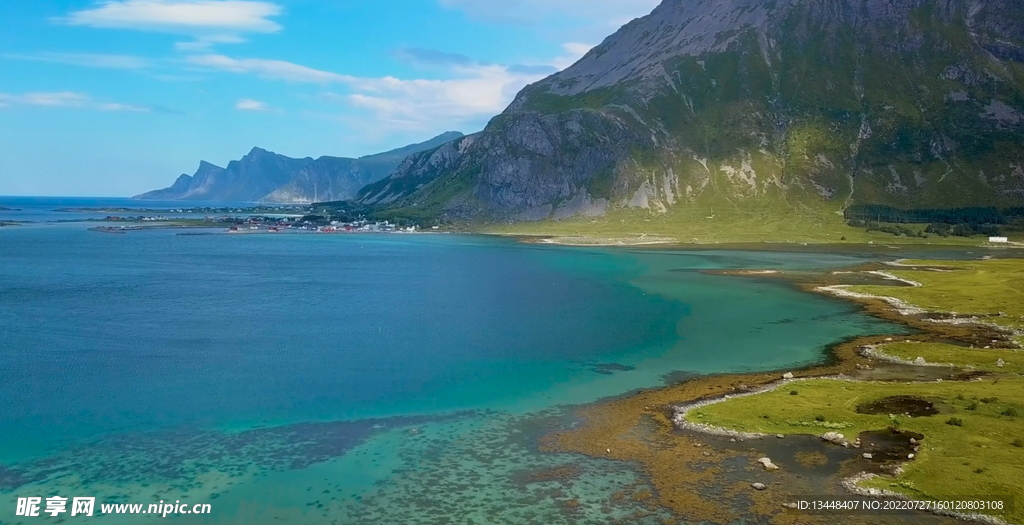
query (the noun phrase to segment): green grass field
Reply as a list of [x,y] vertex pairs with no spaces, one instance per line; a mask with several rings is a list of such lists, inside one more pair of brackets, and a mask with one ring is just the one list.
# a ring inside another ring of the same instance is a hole
[[[793,206],[751,205],[742,208],[731,206],[710,206],[676,207],[664,213],[653,213],[645,210],[611,209],[605,216],[593,218],[577,218],[485,226],[478,228],[484,233],[559,237],[636,238],[642,235],[671,237],[680,243],[708,244],[723,243],[752,243],[865,244],[921,244],[977,246],[986,242],[986,237],[899,237],[889,233],[877,232],[849,226],[838,210]],[[901,225],[916,230],[923,230],[926,225]]]
[[[919,357],[924,357],[928,362],[936,364],[951,364],[961,368],[967,368],[982,371],[1024,374],[1024,351],[1009,349],[990,349],[970,348],[950,344],[923,342],[912,342],[908,343],[891,343],[879,346],[875,349],[878,353],[908,361],[912,361]],[[1003,367],[998,366],[997,361],[1003,359]]]
[[[1015,330],[1024,330],[1024,259],[996,259],[981,261],[905,261],[904,264],[919,266],[919,269],[897,268],[890,271],[894,275],[920,283],[924,286],[911,288],[875,286],[853,286],[851,290],[864,293],[896,297],[916,306],[935,312],[954,312],[960,315],[978,315],[984,321]],[[1024,342],[1023,338],[1017,337],[1018,342]]]
[[[876,478],[867,485],[896,491],[916,497],[977,496],[986,495],[1013,496],[1018,503],[1024,500],[1024,411],[1024,378],[1014,377],[979,382],[903,383],[862,383],[822,379],[797,382],[767,393],[729,400],[692,411],[687,415],[691,421],[751,432],[774,434],[821,434],[835,429],[852,440],[859,432],[885,429],[892,423],[888,414],[871,415],[858,413],[855,408],[860,404],[892,396],[918,396],[935,402],[940,411],[937,415],[922,417],[897,416],[899,429],[920,433],[925,436],[917,458],[905,464],[903,474],[896,478]],[[1018,522],[1024,521],[1024,505],[1018,505],[1011,517]],[[956,417],[963,425],[947,424]]]
[[[763,394],[731,399],[691,411],[687,416],[691,421],[743,431],[773,434],[822,434],[833,429],[853,440],[859,432],[883,430],[892,427],[925,435],[918,457],[905,463],[903,472],[896,477],[879,477],[865,482],[866,486],[891,490],[918,498],[961,496],[1013,496],[1017,502],[1024,502],[1024,353],[1013,349],[968,348],[951,344],[902,342],[881,345],[878,351],[910,361],[920,356],[930,363],[949,363],[991,373],[979,380],[917,383],[881,383],[816,379],[795,382]],[[891,273],[923,284],[919,287],[854,286],[854,291],[897,297],[911,304],[936,312],[978,315],[986,321],[1014,330],[1024,329],[1024,259],[978,261],[906,261],[919,268],[895,269]],[[939,414],[915,417],[857,412],[858,406],[893,396],[915,396],[933,403]],[[1008,519],[1024,523],[1024,504],[1017,504]],[[997,366],[997,359],[1003,359],[1004,367]]]

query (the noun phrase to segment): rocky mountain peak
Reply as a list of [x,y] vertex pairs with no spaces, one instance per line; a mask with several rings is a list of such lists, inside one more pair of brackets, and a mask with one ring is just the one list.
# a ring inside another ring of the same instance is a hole
[[599,214],[613,208],[639,209],[658,214],[710,206],[812,209],[833,216],[856,204],[932,207],[1019,205],[1024,197],[1024,3],[1017,0],[665,0],[650,14],[625,25],[569,68],[523,89],[511,105],[467,145],[428,162],[427,153],[408,159],[383,187],[369,187],[360,194],[402,213],[511,220]]

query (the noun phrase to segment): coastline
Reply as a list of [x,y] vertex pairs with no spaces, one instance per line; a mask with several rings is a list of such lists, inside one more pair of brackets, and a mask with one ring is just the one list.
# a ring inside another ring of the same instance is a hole
[[[714,481],[699,471],[705,463],[722,464],[744,455],[725,455],[719,450],[711,450],[705,441],[718,440],[718,446],[741,443],[745,440],[762,440],[770,434],[742,431],[687,421],[684,416],[692,410],[730,400],[774,391],[784,385],[810,379],[848,380],[871,369],[888,367],[922,368],[923,364],[875,355],[873,351],[893,337],[867,336],[837,343],[827,350],[822,362],[789,372],[779,371],[700,377],[678,384],[639,392],[624,399],[610,400],[582,408],[576,412],[582,422],[580,428],[548,434],[542,444],[542,449],[554,452],[570,452],[637,463],[659,489],[660,503],[687,520],[720,520],[725,517],[698,496],[702,484],[710,484]],[[805,291],[854,301],[870,314],[901,324],[919,332],[906,340],[918,342],[949,340],[986,342],[992,337],[1006,336],[1010,339],[1019,332],[973,317],[961,319],[934,319],[927,316],[945,312],[932,312],[896,298],[847,290],[848,284],[838,282],[840,271],[818,279],[796,278],[760,270],[741,270],[722,273],[743,277],[790,278],[793,285]],[[907,498],[903,493],[859,486],[860,476],[878,476],[870,472],[837,472],[838,482],[847,494],[876,497]],[[643,421],[656,424],[658,440],[677,453],[668,454],[621,437],[629,434]],[[765,515],[779,516],[778,502],[765,499],[765,491],[760,489],[747,494]],[[931,513],[959,519],[1001,524],[1008,522],[987,514],[964,514],[944,511]],[[870,270],[871,275],[912,287],[920,287],[921,283],[878,270]],[[923,365],[938,372],[961,370],[955,366],[929,363]],[[898,259],[892,266],[914,268]],[[689,453],[694,449],[702,452],[699,456]],[[674,463],[675,469],[664,466]]]
[[839,241],[832,239],[821,239],[813,241],[769,240],[755,241],[704,241],[698,240],[682,241],[675,237],[656,235],[636,236],[553,235],[482,231],[467,231],[467,233],[513,239],[523,244],[557,246],[581,248],[591,247],[620,248],[641,248],[653,250],[687,250],[698,251],[721,250],[782,252],[800,252],[875,253],[898,257],[902,250],[951,250],[964,251],[977,250],[987,254],[1011,257],[1024,257],[1024,243],[992,244],[984,241],[980,238],[937,239],[915,240],[904,238],[846,241]]

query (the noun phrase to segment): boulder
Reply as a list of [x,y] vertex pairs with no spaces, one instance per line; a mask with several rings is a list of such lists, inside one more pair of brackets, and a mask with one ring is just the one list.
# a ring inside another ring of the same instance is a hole
[[830,431],[822,435],[821,438],[824,441],[839,445],[849,444],[848,443],[843,434],[834,431]]
[[757,460],[757,462],[761,464],[765,470],[770,471],[774,471],[779,469],[780,467],[773,463],[770,458],[764,457]]
[[870,453],[863,453],[862,456],[864,459],[868,459],[869,460],[873,459],[873,455]]
[[926,360],[922,357],[917,357],[914,361],[915,366],[916,365],[925,365],[927,364]]
[[766,485],[762,483],[756,482],[752,484],[750,486],[756,490],[762,491],[767,489]]
[[795,377],[793,373],[789,372],[787,372],[783,376],[782,375],[783,379],[792,379]]

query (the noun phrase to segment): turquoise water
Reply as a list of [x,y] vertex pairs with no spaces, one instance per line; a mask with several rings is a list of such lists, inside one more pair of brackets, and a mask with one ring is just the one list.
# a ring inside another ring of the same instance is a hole
[[[826,345],[850,336],[901,330],[857,312],[851,304],[803,293],[766,280],[710,276],[699,270],[729,268],[823,269],[861,262],[855,257],[816,254],[587,249],[521,245],[508,240],[454,235],[178,235],[168,230],[112,235],[90,232],[79,224],[0,228],[0,522],[9,523],[17,496],[97,496],[100,501],[149,503],[164,500],[212,503],[211,516],[174,516],[179,523],[446,523],[446,515],[461,523],[659,522],[658,512],[640,518],[635,502],[607,505],[611,492],[646,483],[625,464],[535,452],[535,439],[545,431],[572,423],[563,407],[662,384],[667,373],[701,374],[795,367],[819,360]],[[545,480],[536,473],[571,464],[571,479]],[[98,522],[135,523],[139,517],[97,518]]]

